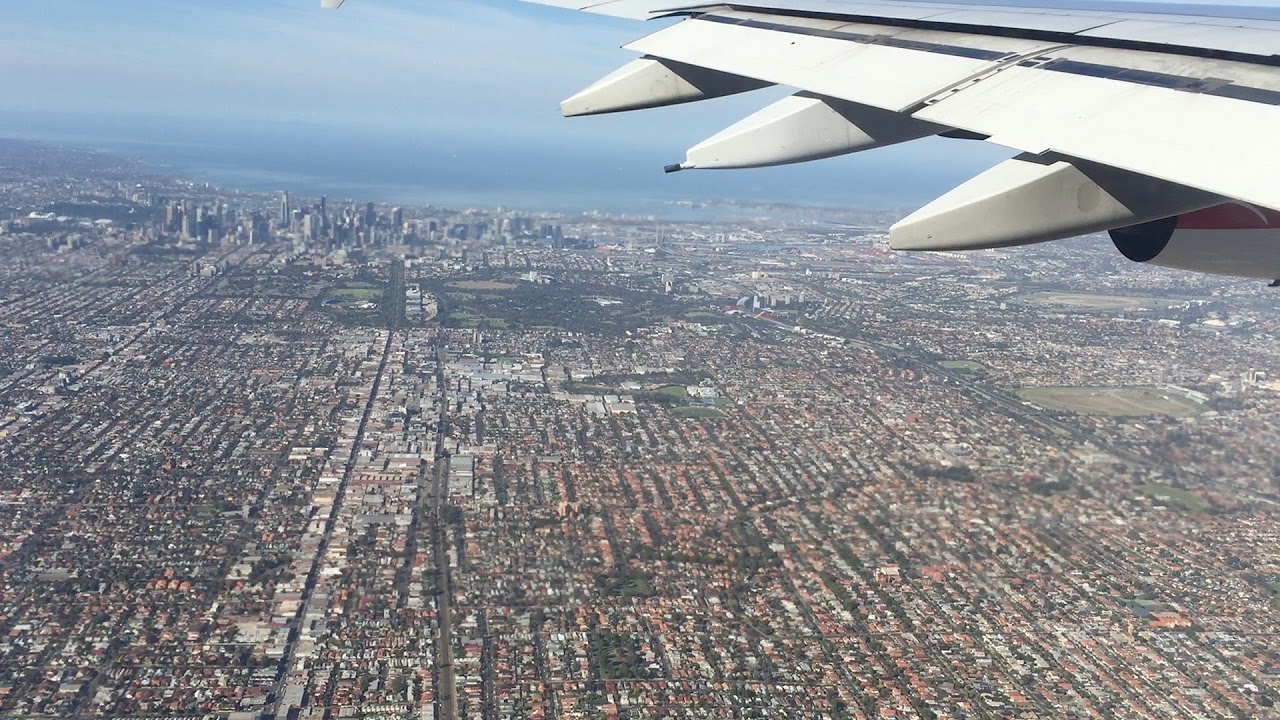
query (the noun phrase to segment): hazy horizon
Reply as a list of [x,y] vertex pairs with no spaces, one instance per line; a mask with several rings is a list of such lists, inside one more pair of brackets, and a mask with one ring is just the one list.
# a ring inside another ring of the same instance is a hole
[[[1003,150],[971,142],[939,140],[799,166],[741,171],[664,174],[661,166],[676,154],[659,143],[634,144],[589,138],[529,144],[516,139],[488,135],[400,130],[361,130],[299,122],[203,122],[179,118],[111,116],[90,118],[67,114],[0,112],[0,136],[96,149],[140,159],[154,170],[250,191],[290,190],[298,193],[372,199],[385,202],[496,205],[564,211],[660,212],[664,204],[676,201],[740,201],[880,209],[908,209],[928,201],[1003,155]],[[931,152],[938,156],[927,174],[918,169]]]
[[470,201],[544,206],[550,209],[620,208],[679,200],[775,201],[847,207],[908,208],[920,205],[1011,154],[1000,148],[969,142],[934,140],[803,166],[761,170],[663,176],[662,166],[683,159],[684,150],[788,92],[782,88],[647,112],[565,120],[557,102],[635,57],[617,46],[654,30],[655,26],[512,2],[441,2],[428,5],[400,0],[357,0],[337,12],[323,11],[311,0],[269,0],[177,5],[147,0],[121,6],[69,0],[8,9],[0,37],[0,59],[10,71],[0,103],[0,136],[84,146],[139,157],[157,168],[235,187],[364,196],[372,192],[391,202]]

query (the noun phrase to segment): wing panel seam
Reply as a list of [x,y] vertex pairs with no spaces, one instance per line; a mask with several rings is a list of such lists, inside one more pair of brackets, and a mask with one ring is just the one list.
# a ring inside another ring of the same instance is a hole
[[961,57],[969,59],[997,61],[1011,57],[1012,53],[938,43],[911,40],[884,35],[873,35],[837,29],[810,28],[749,18],[739,18],[708,14],[699,16],[695,19],[757,29],[848,41],[860,44],[875,45]]
[[[741,3],[730,2],[725,4],[734,10],[764,13],[781,17],[820,19],[850,23],[863,23],[910,29],[929,30],[975,35],[1050,42],[1083,46],[1161,53],[1241,62],[1272,67],[1280,66],[1280,54],[1264,55],[1236,51],[1148,41],[1085,35],[1068,32],[1022,28],[973,25],[925,19],[894,18],[861,14],[848,14],[814,11],[800,11]],[[1079,32],[1088,32],[1115,23],[1119,20],[1109,20]],[[707,6],[689,6],[690,10]]]
[[1037,66],[1037,69],[1174,90],[1187,93],[1200,94],[1280,107],[1280,92],[1257,87],[1239,85],[1226,81],[1163,73],[1063,59],[1056,59]]

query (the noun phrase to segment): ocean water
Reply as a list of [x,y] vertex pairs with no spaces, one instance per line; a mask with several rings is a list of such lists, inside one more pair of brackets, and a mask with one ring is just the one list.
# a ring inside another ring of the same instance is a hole
[[505,207],[566,212],[594,211],[675,217],[687,213],[687,203],[725,201],[786,203],[846,208],[907,209],[922,204],[1008,154],[965,141],[924,141],[929,147],[890,148],[861,155],[780,168],[663,174],[662,165],[682,158],[682,148],[597,140],[525,142],[506,137],[449,135],[403,130],[388,131],[261,120],[226,122],[168,118],[99,118],[82,116],[0,113],[0,136],[87,147],[139,158],[155,171],[236,188],[412,204],[432,204],[450,207]]

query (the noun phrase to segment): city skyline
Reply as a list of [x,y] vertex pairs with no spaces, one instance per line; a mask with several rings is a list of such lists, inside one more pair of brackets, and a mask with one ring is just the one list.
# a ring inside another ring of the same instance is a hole
[[[634,57],[617,46],[657,28],[514,2],[351,2],[339,12],[325,12],[301,0],[207,5],[146,2],[119,8],[78,1],[11,7],[0,33],[0,62],[13,69],[0,103],[0,135],[83,145],[143,156],[159,166],[268,190],[317,178],[335,195],[334,179],[366,174],[366,185],[410,186],[398,200],[431,201],[429,191],[455,185],[492,186],[499,202],[545,187],[565,195],[591,189],[597,196],[579,209],[605,206],[603,195],[713,200],[774,197],[795,202],[810,194],[819,204],[906,206],[924,201],[1010,154],[978,143],[938,140],[800,167],[663,177],[661,168],[681,157],[686,148],[785,93],[771,90],[664,110],[644,116],[626,114],[565,120],[556,103]],[[352,151],[322,167],[317,160],[343,144],[370,149],[363,161]],[[391,140],[402,146],[397,152],[380,149]],[[412,168],[412,158],[436,174]]]
[[[365,143],[375,137],[394,137],[426,158],[444,157],[488,163],[487,146],[498,146],[513,165],[546,165],[553,155],[536,149],[550,147],[595,186],[616,186],[616,192],[684,193],[697,199],[731,199],[740,194],[790,194],[798,182],[825,189],[841,184],[853,197],[885,172],[908,173],[925,189],[915,194],[896,188],[900,205],[916,204],[1011,155],[1012,151],[975,143],[934,139],[874,151],[868,156],[824,161],[811,168],[756,170],[748,181],[718,173],[676,178],[660,178],[658,171],[695,144],[786,92],[773,89],[647,113],[564,120],[556,104],[634,57],[616,47],[659,27],[506,0],[419,2],[411,0],[353,0],[337,12],[323,12],[309,0],[276,0],[178,4],[149,0],[125,4],[63,0],[49,3],[20,3],[6,9],[0,32],[0,63],[10,70],[0,102],[0,135],[66,142],[116,150],[131,144],[166,165],[162,145],[256,145],[298,126],[317,152],[316,136]],[[268,158],[239,172],[242,185],[256,175],[297,173],[288,163]],[[498,182],[502,172],[488,166],[481,172]],[[1247,0],[1230,4],[1268,6],[1266,0]],[[616,169],[625,179],[610,179],[603,169]],[[185,164],[183,171],[211,170]]]

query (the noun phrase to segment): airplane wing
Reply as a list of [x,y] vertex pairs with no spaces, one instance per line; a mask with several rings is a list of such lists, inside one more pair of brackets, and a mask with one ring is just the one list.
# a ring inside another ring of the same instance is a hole
[[[568,116],[642,109],[782,85],[798,91],[691,148],[672,170],[751,167],[808,161],[936,135],[990,141],[1022,153],[960,186],[892,227],[889,242],[895,249],[952,250],[1013,246],[1108,229],[1124,254],[1180,267],[1258,277],[1280,278],[1280,184],[1274,170],[1280,148],[1280,11],[1264,8],[1225,8],[1094,2],[1075,10],[1039,0],[980,5],[904,0],[768,0],[682,5],[679,0],[529,0],[544,4],[633,19],[679,19],[625,46],[641,57],[561,103]],[[1209,245],[1249,255],[1225,263]],[[1219,209],[1226,203],[1248,209],[1244,214]]]

